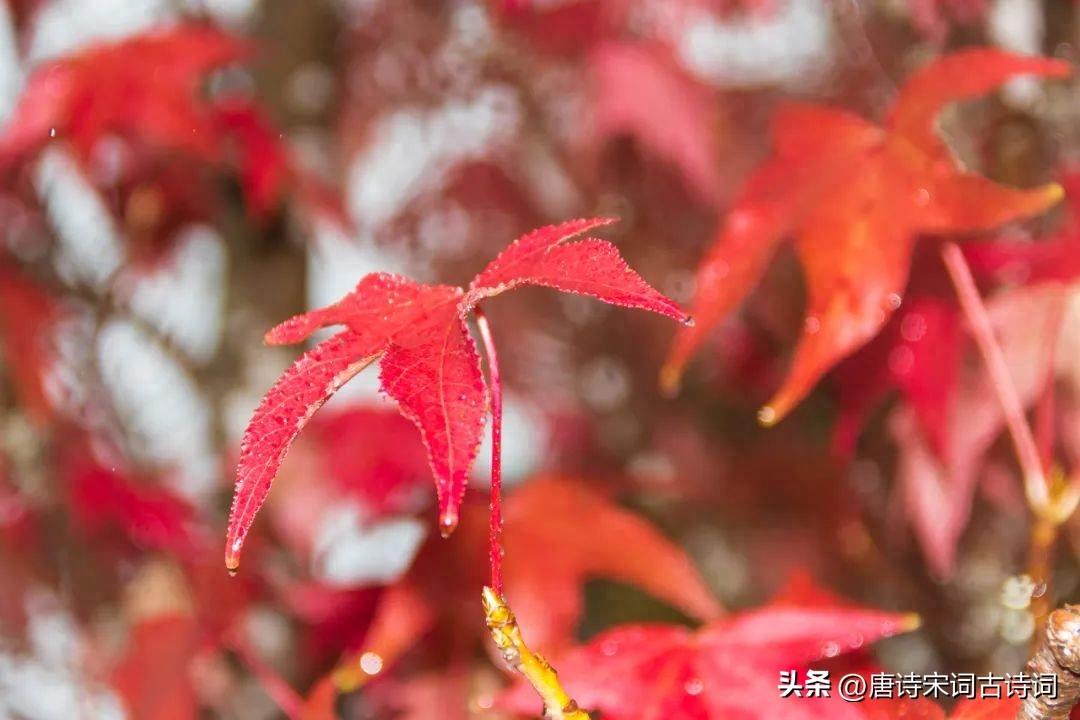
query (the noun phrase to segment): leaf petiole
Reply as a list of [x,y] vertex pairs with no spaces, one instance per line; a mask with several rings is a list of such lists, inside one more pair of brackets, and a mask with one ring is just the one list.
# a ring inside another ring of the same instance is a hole
[[996,339],[990,319],[967,262],[959,246],[947,241],[941,250],[943,260],[957,293],[958,299],[984,361],[995,393],[1004,415],[1023,475],[1025,494],[1035,514],[1044,514],[1050,503],[1050,487],[1033,434],[1001,348]]
[[497,354],[488,319],[478,305],[473,311],[480,334],[487,359],[491,398],[490,407],[492,418],[492,448],[490,498],[489,558],[491,574],[491,586],[500,597],[503,591],[502,574],[502,558],[503,552],[501,544],[502,523],[501,502],[501,455],[502,389]]

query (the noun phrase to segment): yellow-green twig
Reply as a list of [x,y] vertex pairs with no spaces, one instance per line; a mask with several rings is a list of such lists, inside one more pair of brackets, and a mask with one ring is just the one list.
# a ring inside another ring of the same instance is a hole
[[555,669],[541,656],[531,651],[526,645],[514,614],[503,598],[490,587],[484,587],[483,592],[483,603],[487,626],[495,643],[507,664],[526,678],[537,692],[544,704],[544,717],[550,720],[590,720],[589,715],[580,709],[562,686]]

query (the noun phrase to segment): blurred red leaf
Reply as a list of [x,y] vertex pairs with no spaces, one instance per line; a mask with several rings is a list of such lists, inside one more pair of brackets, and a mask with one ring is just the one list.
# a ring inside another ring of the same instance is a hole
[[938,455],[943,455],[947,444],[947,432],[953,397],[965,343],[959,312],[954,303],[928,296],[916,296],[896,313],[882,332],[861,350],[838,365],[834,383],[841,408],[834,434],[834,448],[841,457],[850,457],[865,418],[892,388],[899,389],[904,398],[912,407],[925,435]]
[[[914,616],[855,608],[796,607],[786,604],[775,604],[710,623],[696,631],[676,626],[652,625],[621,626],[601,634],[588,643],[557,658],[555,663],[570,695],[586,710],[597,710],[610,720],[634,720],[657,717],[688,718],[699,720],[770,717],[809,718],[863,717],[858,704],[781,698],[777,688],[779,670],[802,669],[809,663],[855,649],[884,637],[911,630],[916,623]],[[530,687],[519,684],[502,699],[505,706],[524,713],[536,705]]]
[[401,413],[418,427],[427,450],[439,502],[440,524],[445,534],[457,525],[459,507],[480,441],[487,409],[487,393],[478,352],[464,320],[480,301],[522,284],[534,284],[587,295],[612,304],[649,310],[681,321],[687,318],[674,303],[657,292],[627,266],[612,243],[590,238],[567,243],[588,230],[612,222],[606,219],[578,220],[538,229],[516,240],[475,277],[468,290],[444,285],[424,285],[400,276],[373,273],[362,278],[355,289],[335,304],[291,318],[266,333],[268,343],[298,343],[326,325],[345,325],[349,328],[310,350],[279,378],[256,410],[243,438],[227,538],[226,564],[235,569],[243,541],[292,441],[321,405],[362,368],[381,357],[380,383],[384,391],[398,402]]
[[345,650],[355,649],[364,638],[380,596],[378,588],[364,588],[338,587],[322,583],[310,582],[290,585],[282,590],[284,604],[307,628],[303,638],[303,644],[308,656],[317,664],[321,665],[325,661],[333,661]]
[[662,383],[675,388],[684,367],[709,331],[753,289],[782,237],[792,235],[808,281],[807,319],[787,379],[762,411],[761,420],[769,425],[785,416],[833,365],[872,338],[901,303],[915,238],[919,233],[953,233],[979,230],[1043,212],[1061,198],[1061,188],[1054,184],[1031,190],[1012,190],[958,169],[936,132],[935,117],[945,104],[983,94],[1013,76],[1029,73],[1058,78],[1071,72],[1067,62],[1018,56],[995,50],[975,49],[940,58],[912,76],[898,97],[886,128],[879,128],[847,112],[811,106],[790,106],[779,113],[774,124],[774,156],[754,173],[698,271],[693,313],[698,325],[681,330],[662,373]]
[[181,223],[206,219],[219,200],[216,193],[207,190],[206,167],[236,172],[251,216],[260,219],[270,218],[288,196],[295,195],[303,206],[345,225],[345,213],[336,194],[301,168],[290,148],[252,99],[235,95],[216,97],[203,86],[212,71],[243,59],[250,52],[244,40],[208,26],[194,24],[150,31],[124,40],[95,45],[47,63],[32,74],[13,116],[0,136],[0,172],[33,160],[52,141],[67,141],[90,179],[118,204],[120,219],[141,259],[156,259],[166,237]]
[[190,676],[189,667],[197,648],[195,623],[189,615],[177,612],[152,616],[142,620],[133,627],[125,656],[114,672],[113,682],[133,718],[153,718],[157,720],[192,720],[198,716],[196,699]]
[[[966,348],[960,313],[950,281],[943,272],[936,246],[927,244],[925,252],[916,252],[907,301],[873,340],[838,365],[832,377],[840,405],[840,415],[834,433],[834,448],[840,457],[850,457],[865,418],[892,388],[899,389],[904,400],[911,405],[930,450],[939,458],[948,458],[951,404]],[[984,285],[1029,286],[1052,281],[1070,282],[1080,276],[1080,181],[1076,173],[1065,173],[1061,178],[1070,211],[1062,228],[1050,236],[1032,241],[997,239],[968,243],[962,248],[974,276]]]
[[[588,578],[603,578],[635,585],[696,619],[710,620],[722,612],[684,552],[641,519],[575,481],[541,476],[510,495],[505,504],[505,592],[529,638],[530,645],[547,654],[568,648],[583,610],[582,586]],[[450,544],[433,539],[424,546],[409,572],[385,593],[362,650],[376,654],[387,667],[432,627],[459,626],[466,617],[468,632],[483,632],[473,615],[484,576],[488,532],[481,507],[464,506],[461,527]],[[357,683],[358,655],[342,664],[343,672]]]
[[339,488],[363,501],[365,509],[375,518],[415,510],[417,506],[415,500],[422,483],[428,483],[430,471],[425,452],[412,424],[393,409],[371,407],[367,408],[352,408],[339,412],[321,415],[311,423],[309,435],[317,440],[326,471]]
[[531,645],[544,654],[559,652],[570,639],[584,608],[580,588],[586,579],[597,577],[633,584],[693,617],[706,620],[720,615],[720,606],[699,578],[689,558],[641,517],[622,509],[603,496],[574,481],[546,477],[527,484],[514,494],[506,509],[504,582],[517,616],[529,633]]
[[[947,577],[953,569],[957,542],[969,519],[973,493],[984,456],[1005,427],[1005,420],[980,358],[967,366],[958,379],[952,412],[944,428],[946,453],[941,457],[933,452],[920,423],[916,423],[908,407],[897,408],[890,419],[892,434],[899,448],[897,476],[906,511],[931,569],[940,577]],[[1061,288],[1049,285],[1012,290],[994,297],[986,305],[1020,399],[1027,406],[1033,403],[1050,375],[1054,360],[1046,339],[1056,337],[1054,308],[1062,302]]]
[[112,528],[118,529],[133,543],[140,548],[165,551],[185,556],[195,548],[196,536],[194,508],[181,498],[163,488],[104,467],[87,454],[71,461],[68,473],[71,512],[75,521],[87,533],[96,534]]
[[705,204],[716,203],[721,187],[717,134],[721,126],[710,89],[687,74],[677,63],[668,49],[658,44],[636,44],[609,42],[596,47],[589,58],[594,87],[593,110],[596,138],[601,141],[614,136],[627,135],[638,141],[645,150],[679,168],[688,188]]
[[207,26],[190,25],[151,32],[109,44],[104,43],[47,63],[34,72],[0,141],[0,168],[29,159],[54,138],[68,139],[83,159],[89,157],[98,139],[110,134],[134,138],[161,148],[184,150],[209,159],[215,159],[218,132],[204,102],[199,100],[200,85],[211,70],[235,62],[247,54],[244,45],[237,39]]

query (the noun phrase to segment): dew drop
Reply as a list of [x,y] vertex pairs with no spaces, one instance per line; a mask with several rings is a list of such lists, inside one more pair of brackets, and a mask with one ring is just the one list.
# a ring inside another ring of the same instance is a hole
[[383,669],[383,659],[379,654],[369,651],[363,653],[360,658],[359,664],[362,671],[369,675],[376,675]]
[[57,133],[56,132],[56,128],[54,127],[50,129],[49,134],[50,138],[55,138]]
[[704,684],[702,680],[698,678],[692,678],[684,683],[684,688],[687,694],[693,696],[698,696],[704,691]]
[[828,642],[823,645],[821,651],[823,656],[828,658],[837,657],[840,653],[840,645],[834,642]]
[[693,317],[688,315],[682,322],[685,327],[695,327],[695,321]]
[[892,310],[896,310],[900,307],[902,303],[902,299],[900,295],[896,293],[889,293],[886,299],[887,306]]
[[458,521],[456,514],[447,513],[440,517],[439,523],[440,533],[443,538],[449,538],[453,533],[457,527]]
[[775,409],[767,405],[758,410],[757,416],[759,423],[764,426],[770,426],[776,422],[776,413]]
[[820,331],[821,324],[819,319],[814,316],[806,316],[804,323],[804,332],[808,334],[815,334]]
[[929,205],[931,198],[930,192],[924,188],[918,188],[914,195],[914,201],[917,206],[922,207]]
[[601,653],[607,657],[612,657],[617,654],[619,647],[619,642],[615,640],[606,640],[601,645]]

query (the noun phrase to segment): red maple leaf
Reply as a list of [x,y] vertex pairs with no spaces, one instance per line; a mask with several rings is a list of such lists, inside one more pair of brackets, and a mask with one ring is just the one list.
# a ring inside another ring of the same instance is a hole
[[[891,389],[896,388],[911,407],[930,448],[938,458],[949,459],[951,411],[967,343],[960,309],[935,244],[928,243],[915,253],[907,300],[872,341],[837,365],[832,377],[841,411],[834,433],[834,448],[840,457],[850,457],[866,417]],[[1080,276],[1080,175],[1070,171],[1061,176],[1069,211],[1064,225],[1052,235],[1034,240],[996,239],[964,244],[963,252],[976,279],[989,286],[1027,286],[1054,281],[1070,282]]]
[[113,43],[103,43],[42,65],[31,77],[0,142],[0,168],[26,160],[37,153],[53,138],[67,139],[80,157],[89,158],[98,140],[110,134],[135,139],[163,149],[179,149],[214,160],[217,152],[217,128],[205,102],[199,99],[200,85],[210,71],[241,59],[247,52],[244,44],[233,37],[206,26],[181,26],[170,29],[150,32]]
[[[204,220],[219,201],[207,188],[207,169],[224,170],[236,174],[250,213],[257,221],[272,217],[288,194],[295,194],[302,205],[344,224],[344,212],[334,193],[301,168],[288,144],[252,99],[235,95],[214,96],[203,87],[211,72],[241,60],[250,53],[245,41],[209,26],[183,25],[174,28],[154,30],[120,41],[97,44],[47,63],[32,73],[26,89],[0,140],[0,171],[18,168],[33,160],[50,142],[66,142],[90,179],[118,206],[121,221],[136,250],[160,251],[161,240],[185,222]],[[142,256],[156,257],[157,252],[142,252]]]
[[380,273],[366,275],[349,294],[333,305],[291,318],[268,332],[265,339],[272,344],[297,343],[327,325],[343,325],[347,328],[307,352],[282,375],[257,408],[242,439],[235,492],[229,520],[226,553],[227,567],[236,568],[245,536],[292,441],[315,413],[341,386],[373,361],[380,360],[382,389],[398,403],[399,411],[416,425],[425,444],[438,495],[440,524],[446,534],[457,525],[458,511],[482,435],[489,397],[475,344],[465,320],[478,303],[520,285],[533,284],[591,296],[611,304],[649,310],[684,322],[690,320],[675,304],[652,288],[625,263],[612,243],[593,237],[567,242],[612,220],[591,218],[540,228],[517,239],[474,278],[469,288],[422,284],[404,277]]
[[693,310],[697,325],[680,331],[661,376],[666,388],[675,389],[684,367],[706,336],[754,288],[783,237],[795,236],[795,250],[804,268],[808,289],[806,321],[787,379],[760,413],[762,422],[772,424],[788,413],[832,366],[873,337],[902,302],[915,238],[921,233],[951,233],[977,231],[1042,212],[1058,201],[1063,193],[1056,183],[1031,190],[1012,190],[960,169],[936,131],[935,118],[945,104],[982,95],[1014,76],[1027,73],[1060,78],[1071,71],[1066,63],[1042,58],[1022,57],[991,49],[972,49],[941,58],[916,73],[902,89],[884,129],[840,109],[794,104],[780,111],[774,123],[774,155],[749,178],[740,199],[721,227],[716,241],[699,268]]
[[[641,519],[576,481],[554,477],[535,478],[509,496],[505,505],[505,591],[522,625],[528,628],[530,643],[546,654],[568,648],[583,611],[582,587],[586,579],[602,578],[635,585],[693,617],[705,620],[716,618],[721,610],[683,551]],[[361,651],[340,664],[339,677],[345,687],[366,681],[359,659],[364,652],[380,657],[380,670],[389,666],[433,628],[462,628],[471,635],[476,631],[475,610],[477,588],[483,584],[488,533],[483,508],[467,504],[462,509],[462,524],[451,542],[429,541],[421,550],[409,572],[385,592]],[[587,517],[588,531],[583,531],[583,522]]]
[[[599,710],[606,720],[644,720],[648,718],[684,718],[696,720],[747,719],[764,717],[805,718],[863,718],[858,705],[802,698],[781,698],[777,688],[780,670],[801,669],[818,660],[839,655],[885,637],[913,629],[917,623],[915,616],[849,607],[793,606],[783,601],[713,622],[695,631],[678,625],[631,625],[614,628],[555,660],[568,693],[587,711]],[[535,698],[528,686],[519,685],[502,698],[505,706],[524,713],[535,708]]]

